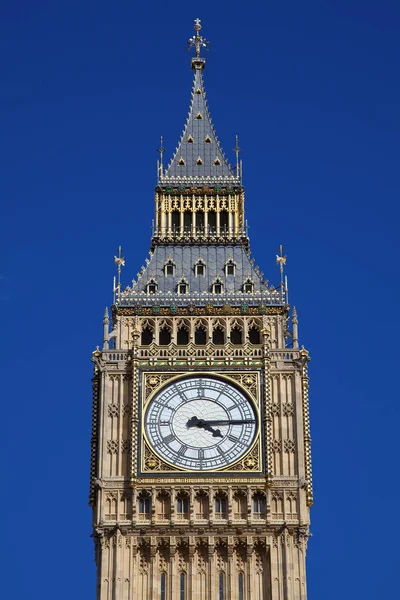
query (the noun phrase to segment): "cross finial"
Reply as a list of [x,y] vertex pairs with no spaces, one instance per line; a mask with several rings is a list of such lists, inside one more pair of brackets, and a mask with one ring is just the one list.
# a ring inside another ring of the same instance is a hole
[[163,145],[163,136],[161,136],[160,139],[160,146],[157,150],[157,151],[160,155],[160,159],[158,163],[158,175],[159,177],[163,175],[163,154],[165,151],[165,149]]
[[239,146],[239,137],[240,136],[236,135],[235,146],[233,149],[236,155],[236,175],[238,179],[239,177],[239,153],[241,152],[241,148]]
[[194,22],[194,27],[196,34],[189,38],[188,43],[189,47],[188,50],[193,47],[195,48],[196,56],[192,60],[192,64],[193,68],[200,68],[200,69],[204,67],[205,59],[200,56],[201,49],[202,47],[206,48],[207,53],[209,44],[208,40],[202,36],[199,33],[202,28],[200,19],[198,17]]

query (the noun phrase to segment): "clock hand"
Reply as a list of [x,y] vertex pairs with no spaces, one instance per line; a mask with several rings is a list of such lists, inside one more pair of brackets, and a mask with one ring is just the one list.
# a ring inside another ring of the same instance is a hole
[[188,420],[188,421],[186,425],[187,428],[194,427],[202,428],[206,431],[208,431],[212,433],[213,437],[223,437],[220,430],[218,429],[214,429],[209,423],[202,419],[199,419],[195,416]]
[[218,425],[233,425],[244,424],[255,423],[255,419],[243,419],[221,420],[212,420],[198,419],[197,417],[193,417],[186,423],[188,428],[196,426],[199,427],[204,427],[204,425],[211,425],[209,426]]

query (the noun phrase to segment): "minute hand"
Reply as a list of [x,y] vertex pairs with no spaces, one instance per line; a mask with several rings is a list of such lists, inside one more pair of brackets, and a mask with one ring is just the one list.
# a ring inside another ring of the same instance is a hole
[[246,424],[255,423],[255,419],[240,419],[238,420],[206,420],[202,421],[203,424],[212,425],[210,426],[217,425],[231,425]]

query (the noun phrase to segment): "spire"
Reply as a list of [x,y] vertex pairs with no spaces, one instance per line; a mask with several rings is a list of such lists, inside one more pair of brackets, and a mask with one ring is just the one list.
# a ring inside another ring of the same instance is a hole
[[205,58],[201,56],[201,49],[208,46],[209,42],[199,33],[201,29],[200,19],[196,19],[194,28],[197,33],[188,40],[189,48],[195,48],[195,54],[191,62],[194,76],[190,107],[186,123],[173,158],[164,172],[160,169],[159,182],[167,184],[203,183],[229,185],[240,183],[238,169],[234,171],[228,162],[223,152],[213,127],[207,104],[202,73],[205,65]]

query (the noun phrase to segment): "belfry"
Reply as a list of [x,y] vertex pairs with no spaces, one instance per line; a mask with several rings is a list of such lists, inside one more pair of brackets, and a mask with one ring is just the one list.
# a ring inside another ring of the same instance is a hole
[[91,355],[94,364],[90,494],[97,573],[97,600],[307,600],[305,563],[310,507],[313,502],[308,399],[308,352],[299,346],[297,311],[289,306],[283,247],[276,256],[281,282],[275,287],[269,284],[251,257],[244,210],[244,192],[238,142],[236,138],[236,163],[232,169],[223,152],[210,117],[203,79],[205,60],[201,53],[206,45],[198,18],[189,45],[192,49],[193,86],[188,117],[176,150],[169,163],[164,165],[164,148],[161,142],[155,198],[155,218],[149,256],[131,286],[121,287],[121,272],[126,263],[120,249],[115,259],[117,269],[111,318],[106,308],[103,323],[103,346]]

